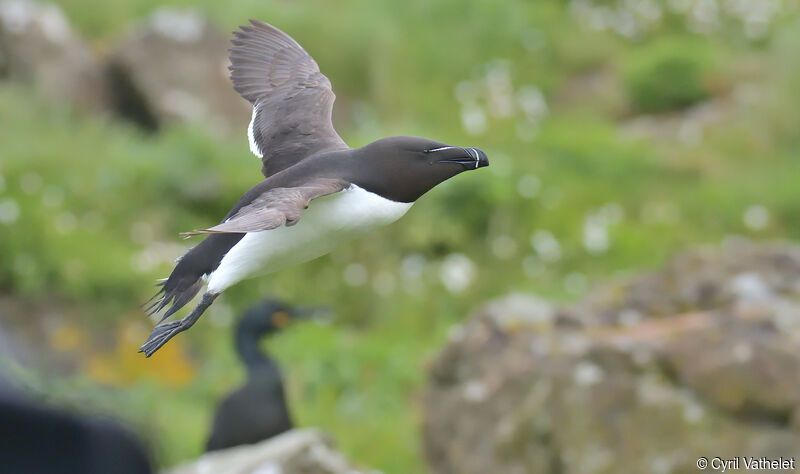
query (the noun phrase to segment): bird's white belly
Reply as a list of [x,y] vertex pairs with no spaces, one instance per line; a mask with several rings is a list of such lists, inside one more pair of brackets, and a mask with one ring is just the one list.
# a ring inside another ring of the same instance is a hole
[[340,244],[358,237],[377,227],[387,225],[402,217],[412,204],[392,201],[353,185],[347,189],[338,193],[313,200],[296,225],[289,227],[285,226],[267,231],[247,233],[223,258],[218,268],[209,276],[208,292],[219,293],[238,282],[251,277],[272,272],[310,260],[325,254]]

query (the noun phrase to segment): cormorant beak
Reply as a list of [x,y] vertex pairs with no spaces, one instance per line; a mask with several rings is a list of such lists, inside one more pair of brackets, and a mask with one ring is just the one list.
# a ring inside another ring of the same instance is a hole
[[477,148],[471,147],[465,147],[446,146],[427,150],[426,153],[441,153],[443,158],[438,160],[439,163],[455,163],[460,164],[467,169],[475,169],[489,165],[488,157],[485,152]]
[[291,317],[298,319],[312,319],[322,321],[330,321],[333,317],[334,313],[329,307],[321,306],[301,306],[291,308]]

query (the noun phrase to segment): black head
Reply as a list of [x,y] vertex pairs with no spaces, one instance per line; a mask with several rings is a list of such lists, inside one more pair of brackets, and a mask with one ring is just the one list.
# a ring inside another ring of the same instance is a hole
[[239,321],[237,329],[237,333],[244,334],[257,337],[267,333],[275,332],[289,325],[293,320],[307,318],[313,315],[314,310],[309,308],[301,308],[290,306],[280,301],[271,299],[268,299],[248,309]]
[[398,136],[381,139],[357,150],[357,160],[352,182],[358,186],[392,200],[400,202],[412,202],[437,185],[462,172],[488,166],[488,158],[482,150],[476,148],[454,146],[428,139],[417,137]]

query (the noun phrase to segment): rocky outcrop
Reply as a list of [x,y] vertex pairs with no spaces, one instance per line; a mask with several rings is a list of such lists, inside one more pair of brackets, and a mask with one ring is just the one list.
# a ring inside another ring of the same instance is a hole
[[573,308],[561,308],[531,297],[516,295],[486,305],[466,324],[453,332],[452,339],[431,366],[429,385],[424,398],[424,432],[426,453],[433,473],[646,473],[695,472],[698,457],[793,456],[800,445],[800,247],[739,244],[717,249],[701,249],[676,257],[662,271],[599,289]]
[[24,0],[0,0],[0,76],[14,81],[31,85],[46,97],[59,101],[68,101],[82,108],[97,111],[108,110],[108,89],[103,67],[86,43],[74,33],[61,9],[55,5]]
[[239,133],[248,125],[251,110],[248,103],[234,92],[228,77],[227,50],[229,46],[228,36],[215,29],[205,17],[195,11],[161,8],[133,28],[113,49],[109,59],[110,70],[118,111],[144,126],[153,129],[165,123],[176,122],[202,123],[214,132],[224,135]]
[[251,110],[249,104],[235,93],[228,78],[228,35],[216,30],[205,17],[193,10],[159,9],[144,20],[134,25],[111,49],[108,55],[97,55],[72,29],[60,8],[51,3],[38,3],[31,0],[0,0],[0,77],[31,85],[46,97],[75,104],[81,108],[96,111],[111,111],[123,116],[152,131],[164,124],[178,122],[200,123],[212,132],[224,136],[241,133],[249,122]]
[[367,472],[354,468],[334,447],[330,439],[321,432],[311,429],[293,430],[257,444],[227,449],[206,454],[197,460],[169,470],[167,474],[203,474],[207,473],[224,474],[274,473],[291,474],[357,474]]

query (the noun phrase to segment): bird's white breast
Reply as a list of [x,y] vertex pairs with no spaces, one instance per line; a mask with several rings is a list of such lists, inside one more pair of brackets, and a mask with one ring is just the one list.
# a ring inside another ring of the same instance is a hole
[[358,237],[375,228],[389,224],[402,217],[412,204],[392,201],[352,185],[344,191],[313,200],[296,225],[289,227],[282,227],[267,231],[247,233],[223,258],[218,268],[209,276],[208,291],[218,293],[244,279],[262,274],[269,273],[313,259],[327,253],[340,244]]

